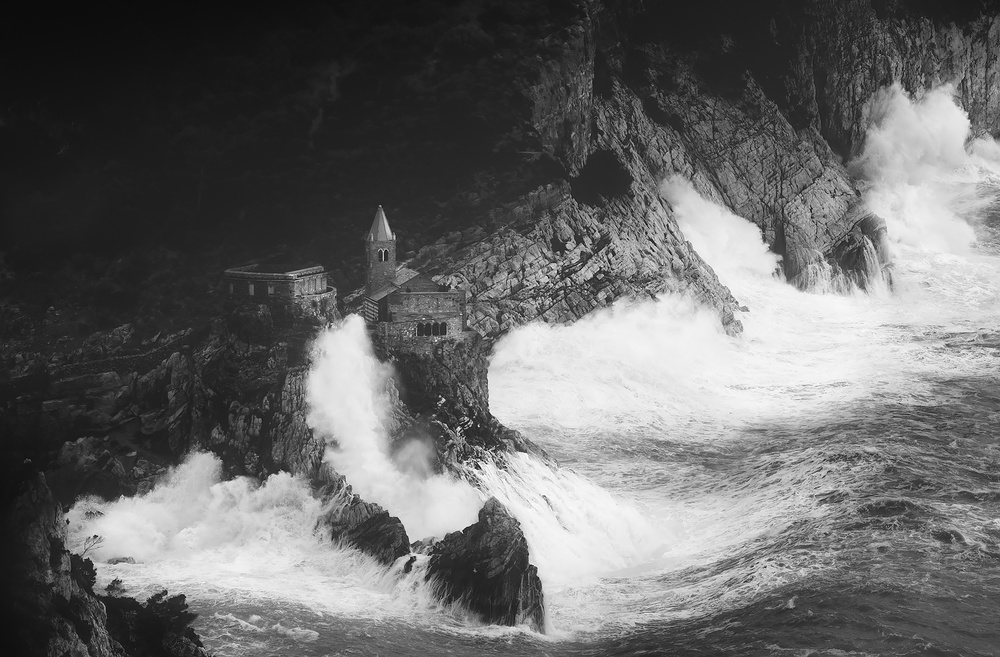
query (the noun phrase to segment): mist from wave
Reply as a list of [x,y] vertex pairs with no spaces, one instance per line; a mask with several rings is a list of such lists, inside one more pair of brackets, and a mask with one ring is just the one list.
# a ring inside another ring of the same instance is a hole
[[[667,181],[662,191],[686,237],[750,311],[742,314],[745,335],[735,340],[723,334],[716,314],[683,297],[620,303],[569,326],[527,325],[499,341],[490,368],[491,409],[501,420],[543,446],[560,464],[523,454],[481,464],[468,474],[477,485],[429,472],[418,451],[401,453],[387,442],[393,372],[375,360],[359,317],[327,330],[317,341],[310,381],[310,426],[328,443],[325,457],[364,496],[400,516],[413,537],[459,529],[472,522],[483,499],[494,494],[519,518],[544,585],[551,635],[571,651],[574,641],[620,636],[652,623],[712,616],[839,572],[837,535],[845,518],[892,470],[896,447],[878,427],[885,409],[931,404],[940,394],[940,381],[988,371],[997,362],[981,338],[983,327],[996,327],[1000,305],[1000,263],[988,243],[995,201],[996,145],[968,139],[968,121],[943,90],[916,101],[891,88],[877,102],[868,150],[851,169],[866,182],[865,199],[888,223],[897,284],[894,293],[815,294],[798,290],[773,277],[777,261],[752,223],[701,197],[682,178]],[[201,626],[225,654],[323,654],[336,644],[367,652],[398,645],[400,652],[474,646],[492,652],[533,652],[537,637],[475,625],[454,608],[442,608],[415,578],[403,579],[357,552],[331,543],[313,529],[323,509],[303,480],[282,473],[265,481],[221,481],[215,457],[194,454],[147,495],[111,503],[83,500],[69,514],[75,547],[95,533],[105,540],[88,554],[100,561],[130,555],[136,564],[98,565],[102,581],[119,576],[132,591],[180,590],[212,610]]]
[[936,404],[942,381],[990,372],[996,363],[991,349],[953,349],[947,341],[958,336],[971,342],[1000,319],[1000,261],[989,245],[975,242],[997,201],[995,143],[969,139],[969,119],[952,101],[949,88],[931,91],[918,102],[893,86],[876,100],[868,148],[851,170],[864,181],[866,202],[887,221],[897,289],[829,295],[797,290],[773,276],[778,259],[766,249],[757,226],[697,194],[690,182],[673,177],[661,189],[687,239],[749,311],[740,315],[746,331],[739,340],[726,337],[716,315],[688,299],[669,296],[646,302],[622,302],[569,326],[530,325],[513,331],[497,345],[490,372],[491,406],[499,418],[541,444],[575,473],[635,509],[663,540],[656,558],[622,551],[635,567],[621,587],[611,564],[602,574],[601,595],[623,592],[610,615],[622,623],[714,613],[723,605],[741,605],[836,567],[834,543],[816,538],[832,531],[887,471],[892,457],[880,433],[865,431],[883,409]]

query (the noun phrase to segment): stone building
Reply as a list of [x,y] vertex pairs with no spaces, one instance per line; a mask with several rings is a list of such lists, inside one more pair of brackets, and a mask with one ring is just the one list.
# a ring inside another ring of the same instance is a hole
[[366,282],[363,303],[363,314],[372,332],[380,336],[388,343],[395,346],[428,346],[445,339],[462,339],[467,336],[466,309],[466,294],[464,290],[450,290],[434,282],[431,278],[411,269],[396,267],[396,237],[390,228],[383,208],[379,205],[369,232],[366,237]]
[[226,269],[223,275],[224,292],[230,302],[266,303],[272,306],[301,310],[309,314],[325,315],[336,307],[337,290],[329,284],[328,274],[320,265],[302,268],[276,263],[257,263]]

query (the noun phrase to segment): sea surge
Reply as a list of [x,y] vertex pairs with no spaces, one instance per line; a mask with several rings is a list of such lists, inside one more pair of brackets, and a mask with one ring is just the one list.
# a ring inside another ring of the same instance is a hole
[[[967,118],[944,87],[915,100],[893,86],[876,99],[865,152],[850,166],[868,204],[888,225],[894,285],[863,291],[842,285],[840,295],[798,290],[774,275],[779,264],[752,223],[699,196],[682,178],[670,178],[661,188],[685,236],[744,305],[742,338],[727,337],[713,312],[684,297],[623,302],[567,326],[533,324],[516,329],[497,342],[490,368],[491,408],[500,420],[546,448],[557,464],[524,454],[480,464],[466,481],[426,472],[418,455],[395,461],[386,444],[385,413],[392,372],[374,359],[360,320],[351,319],[318,338],[310,382],[310,425],[329,442],[326,458],[362,495],[401,517],[413,537],[440,534],[469,524],[484,499],[496,495],[520,521],[545,589],[549,631],[545,638],[522,628],[481,627],[456,608],[441,606],[426,587],[314,532],[321,507],[304,481],[283,473],[265,481],[221,481],[216,458],[195,453],[146,495],[110,503],[82,500],[69,513],[75,549],[95,533],[104,539],[87,553],[97,561],[101,584],[118,577],[129,591],[154,592],[161,587],[188,594],[210,649],[221,655],[276,654],[617,654],[664,651],[719,654],[798,654],[836,648],[842,654],[889,653],[989,654],[1000,642],[994,607],[1000,593],[1000,372],[1000,223],[997,212],[1000,149],[993,141],[972,139]],[[107,564],[119,555],[136,563]]]

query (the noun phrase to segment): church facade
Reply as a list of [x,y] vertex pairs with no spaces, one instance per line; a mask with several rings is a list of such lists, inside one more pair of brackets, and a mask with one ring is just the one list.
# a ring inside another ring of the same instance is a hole
[[464,290],[451,290],[437,284],[429,277],[411,269],[396,267],[396,238],[389,225],[383,208],[379,205],[370,229],[365,239],[366,261],[366,282],[363,303],[363,314],[371,331],[391,345],[429,345],[447,339],[463,339],[468,331],[466,319],[466,294]]

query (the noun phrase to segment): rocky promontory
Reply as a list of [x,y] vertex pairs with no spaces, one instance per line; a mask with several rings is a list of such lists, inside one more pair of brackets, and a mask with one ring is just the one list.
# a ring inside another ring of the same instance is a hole
[[[405,526],[384,508],[354,493],[348,481],[323,461],[328,442],[308,425],[307,378],[310,365],[308,344],[323,327],[312,320],[288,318],[276,321],[264,304],[242,304],[221,313],[204,336],[185,342],[182,351],[165,354],[161,363],[150,362],[148,371],[99,370],[110,362],[107,358],[77,361],[77,367],[88,372],[85,385],[74,372],[66,384],[57,369],[50,370],[8,407],[5,421],[39,428],[33,454],[50,447],[50,476],[67,506],[82,495],[96,495],[108,500],[147,491],[169,464],[178,462],[189,450],[207,450],[218,455],[228,476],[244,475],[262,479],[273,472],[287,471],[311,480],[326,509],[318,527],[330,538],[356,548],[388,566],[412,551]],[[396,377],[389,380],[392,422],[386,427],[391,445],[416,435],[427,436],[434,444],[433,470],[456,472],[493,452],[524,451],[543,452],[516,432],[505,427],[488,411],[488,342],[472,333],[464,340],[440,342],[429,351],[388,350],[376,344],[376,353],[393,365]],[[449,599],[457,599],[468,582],[460,576],[461,565],[454,565],[440,578],[451,583]],[[525,621],[514,612],[499,612],[501,601],[489,614],[480,616],[487,622]],[[505,540],[525,542],[516,524],[505,526]],[[60,423],[49,420],[80,412],[88,421]],[[477,584],[477,595],[484,596],[487,585],[509,586],[499,579]],[[493,569],[521,568],[516,562],[505,563]],[[541,610],[532,624],[543,627]],[[127,352],[129,343],[117,347]]]
[[451,533],[430,548],[430,560],[425,576],[436,583],[440,595],[445,601],[462,603],[486,622],[507,625],[527,625],[536,631],[543,632],[545,627],[544,598],[536,567],[530,564],[528,546],[518,522],[496,498],[490,498],[479,512],[478,521],[460,532]]
[[[903,2],[894,0],[656,3],[633,0],[569,0],[541,4],[487,0],[481,3],[422,2],[419,28],[354,2],[319,10],[311,29],[262,40],[251,57],[206,56],[203,76],[163,75],[186,86],[181,94],[154,75],[129,76],[145,85],[136,97],[176,100],[121,112],[133,132],[115,137],[147,147],[102,152],[105,137],[88,117],[53,114],[34,98],[4,105],[0,137],[27,126],[23,137],[4,141],[21,169],[4,207],[26,241],[38,227],[39,243],[1,255],[0,433],[10,461],[45,463],[49,473],[18,497],[8,524],[14,552],[15,618],[28,618],[19,637],[31,654],[49,632],[60,652],[102,654],[142,643],[113,637],[111,609],[130,619],[142,613],[133,604],[103,605],[92,593],[86,562],[65,553],[56,504],[94,493],[107,499],[148,491],[158,473],[193,450],[210,450],[222,459],[226,475],[257,478],[284,470],[311,480],[329,505],[324,531],[389,565],[410,552],[407,530],[387,510],[356,495],[343,478],[323,471],[327,442],[309,427],[306,396],[311,339],[341,312],[327,307],[320,316],[289,316],[257,302],[224,307],[215,279],[220,260],[282,241],[286,252],[318,254],[343,290],[359,287],[363,270],[358,242],[369,207],[383,202],[398,221],[401,261],[468,295],[469,324],[478,334],[421,352],[374,347],[393,368],[390,444],[418,435],[433,442],[435,472],[457,471],[492,452],[544,452],[491,416],[486,373],[491,345],[507,331],[531,321],[566,323],[623,299],[670,294],[687,296],[716,311],[722,331],[739,335],[741,305],[685,237],[660,186],[674,175],[756,225],[789,282],[808,289],[819,270],[833,272],[844,284],[864,288],[888,266],[885,223],[866,206],[847,164],[860,150],[881,89],[895,83],[915,97],[950,82],[977,135],[1000,133],[999,17],[984,3]],[[430,571],[446,600],[461,601],[486,621],[544,626],[541,589],[517,521],[492,499],[474,524],[431,547]],[[220,216],[214,252],[142,251],[146,229],[203,237],[209,216]],[[75,236],[100,235],[109,260],[76,258]],[[65,265],[58,262],[57,238],[79,213],[81,229],[66,230]],[[161,597],[146,604],[183,620],[179,605]],[[100,199],[81,198],[81,189],[101,189]]]

